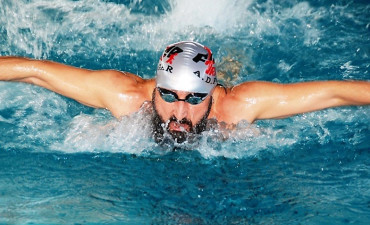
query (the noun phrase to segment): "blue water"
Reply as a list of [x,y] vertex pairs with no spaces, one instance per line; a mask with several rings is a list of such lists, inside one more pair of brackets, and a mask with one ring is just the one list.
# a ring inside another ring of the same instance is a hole
[[[278,120],[258,121],[252,125],[242,122],[233,131],[214,130],[205,132],[198,143],[182,145],[172,152],[172,146],[159,146],[153,141],[146,116],[141,112],[116,120],[108,111],[88,108],[70,99],[28,84],[0,82],[0,223],[9,224],[279,224],[370,224],[370,110],[368,106],[334,108]],[[20,0],[0,0],[0,54],[46,59],[90,69],[115,69],[135,73],[145,78],[153,78],[160,53],[167,44],[183,40],[194,40],[209,46],[214,53],[221,81],[228,86],[250,80],[264,80],[284,83],[304,81],[336,79],[341,80],[356,79],[369,80],[370,30],[370,4],[366,1],[277,1],[177,0],[120,1]]]

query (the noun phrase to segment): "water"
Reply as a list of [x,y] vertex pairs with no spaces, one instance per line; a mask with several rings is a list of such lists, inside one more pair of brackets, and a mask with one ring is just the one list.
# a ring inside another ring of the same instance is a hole
[[[370,224],[369,133],[370,107],[345,107],[304,114],[285,119],[258,121],[252,125],[242,122],[232,132],[224,133],[217,129],[204,133],[198,143],[185,145],[175,151],[159,146],[152,140],[147,118],[140,112],[117,121],[107,111],[88,108],[74,101],[38,87],[25,84],[0,82],[0,224],[69,224],[73,223],[140,224]],[[223,84],[231,85],[250,80],[262,80],[286,83],[303,81],[336,79],[340,80],[355,79],[369,80],[370,26],[370,5],[365,1],[225,1],[182,1],[178,0],[158,1],[98,1],[88,0],[82,1],[0,0],[0,55],[17,55],[50,60],[90,69],[114,69],[133,72],[145,78],[153,78],[160,53],[167,44],[182,40],[194,40],[205,44],[213,50]]]

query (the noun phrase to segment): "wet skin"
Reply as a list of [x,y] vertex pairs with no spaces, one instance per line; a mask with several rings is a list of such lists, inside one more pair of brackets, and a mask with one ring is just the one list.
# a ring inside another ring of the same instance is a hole
[[[245,120],[251,123],[256,120],[265,119],[283,118],[297,114],[333,107],[348,105],[370,105],[370,81],[317,81],[287,84],[257,81],[249,81],[225,89],[217,86],[212,94],[212,98],[208,96],[200,105],[191,105],[182,101],[171,103],[167,103],[159,96],[158,91],[155,91],[157,110],[163,121],[167,121],[174,115],[179,121],[185,118],[192,122],[193,126],[199,122],[205,114],[212,99],[212,104],[207,118],[228,124],[233,125]],[[152,96],[156,83],[155,79],[144,79],[131,73],[112,70],[104,70],[96,71],[78,68],[54,62],[15,57],[0,57],[0,81],[13,81],[31,83],[48,89],[91,107],[107,109],[117,118],[136,112],[141,109],[144,103],[152,101]],[[169,123],[169,129],[174,131],[183,130],[189,130],[189,125],[183,124],[174,121]],[[174,91],[180,99],[185,98],[188,92]]]
[[[207,112],[211,100],[211,96],[207,96],[205,100],[200,103],[196,105],[191,104],[183,101],[178,101],[170,103],[163,100],[159,94],[158,90],[155,90],[155,95],[154,102],[156,106],[156,110],[161,117],[163,121],[168,122],[168,127],[166,128],[170,131],[177,131],[184,132],[182,131],[190,132],[192,128],[191,125],[198,124]],[[170,90],[178,95],[179,99],[185,99],[187,95],[192,94],[189,92]],[[185,122],[183,124],[181,121],[189,121],[192,123],[190,124]],[[175,121],[170,118],[175,118]]]

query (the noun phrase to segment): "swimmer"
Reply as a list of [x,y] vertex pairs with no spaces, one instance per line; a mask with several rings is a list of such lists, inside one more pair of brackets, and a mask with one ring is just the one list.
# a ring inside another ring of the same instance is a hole
[[161,141],[165,132],[179,143],[184,142],[190,134],[199,134],[206,129],[207,121],[212,119],[231,127],[241,121],[245,120],[252,123],[256,120],[288,117],[297,114],[333,107],[348,105],[365,105],[370,104],[370,81],[321,81],[284,84],[256,81],[246,82],[230,87],[224,87],[218,84],[213,56],[210,49],[198,43],[190,41],[185,41],[169,45],[162,54],[159,61],[155,79],[144,79],[131,73],[112,70],[104,70],[96,71],[68,66],[54,62],[15,57],[0,57],[0,80],[31,83],[45,88],[75,100],[87,106],[107,109],[117,118],[136,112],[144,106],[151,109],[155,140]]

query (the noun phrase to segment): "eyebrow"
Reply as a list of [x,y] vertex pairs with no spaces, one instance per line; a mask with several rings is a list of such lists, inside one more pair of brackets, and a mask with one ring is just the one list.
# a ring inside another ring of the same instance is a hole
[[173,94],[177,96],[178,96],[177,93],[176,93],[173,91],[167,89],[161,88],[158,87],[158,91],[161,92],[168,92]]
[[[208,93],[204,93],[192,92],[187,92],[189,93],[185,95],[187,96],[189,95],[193,95],[199,97],[204,97],[208,95]],[[174,91],[163,88],[158,87],[159,90],[163,92],[167,92],[165,91],[172,93],[177,96],[179,95],[175,92]]]

